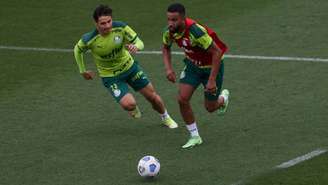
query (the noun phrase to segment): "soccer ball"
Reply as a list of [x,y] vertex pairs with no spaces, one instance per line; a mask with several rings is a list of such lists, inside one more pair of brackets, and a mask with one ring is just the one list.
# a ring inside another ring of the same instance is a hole
[[160,168],[160,164],[159,160],[152,156],[148,155],[149,156],[145,156],[140,159],[137,168],[138,172],[140,176],[145,177],[154,177],[159,174]]

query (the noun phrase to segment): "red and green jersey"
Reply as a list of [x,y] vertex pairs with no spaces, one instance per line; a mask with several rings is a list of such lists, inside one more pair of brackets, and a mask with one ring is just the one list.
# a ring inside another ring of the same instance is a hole
[[207,67],[211,66],[212,62],[212,56],[207,50],[213,42],[220,48],[223,53],[227,51],[227,46],[221,41],[213,30],[205,26],[199,24],[190,18],[186,18],[185,23],[186,27],[183,33],[171,33],[168,28],[164,31],[163,36],[163,43],[166,47],[170,47],[174,41],[179,47],[183,49],[186,57],[191,62],[195,65],[201,67]]

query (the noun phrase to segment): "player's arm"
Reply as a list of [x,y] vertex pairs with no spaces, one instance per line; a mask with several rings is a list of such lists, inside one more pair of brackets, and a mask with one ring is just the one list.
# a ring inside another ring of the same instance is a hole
[[74,54],[75,60],[78,66],[80,74],[87,80],[93,79],[95,77],[95,73],[91,71],[87,71],[85,66],[84,59],[84,54],[87,50],[87,46],[84,44],[82,40],[78,40],[80,41],[75,45],[74,50]]
[[171,61],[171,48],[172,42],[169,38],[168,32],[164,32],[163,35],[163,42],[162,51],[163,61],[165,66],[166,76],[168,80],[174,83],[176,82],[176,75],[173,69]]
[[135,53],[138,51],[142,50],[144,47],[143,41],[138,37],[136,33],[132,28],[127,25],[124,28],[124,34],[125,38],[127,41],[126,47],[130,53],[134,54]]
[[208,91],[213,94],[216,93],[217,88],[216,85],[216,78],[220,68],[221,60],[223,53],[218,47],[213,40],[209,35],[204,27],[203,27],[199,25],[195,25],[194,29],[194,33],[195,41],[197,45],[205,50],[205,51],[210,53],[212,57],[212,63],[211,72],[206,87],[206,91]]
[[216,90],[217,92],[216,82],[216,78],[220,68],[221,60],[223,53],[218,47],[215,43],[215,42],[212,41],[212,43],[208,49],[207,52],[209,52],[212,56],[212,65],[211,72],[209,77],[208,82],[206,86],[206,90],[210,92],[211,93],[217,93]]

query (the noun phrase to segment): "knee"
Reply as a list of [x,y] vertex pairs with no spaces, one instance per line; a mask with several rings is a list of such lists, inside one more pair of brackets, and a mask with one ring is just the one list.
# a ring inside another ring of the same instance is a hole
[[122,108],[125,110],[130,111],[135,109],[136,107],[136,102],[132,100],[128,101],[126,101],[121,103]]
[[160,96],[155,92],[154,92],[150,94],[147,98],[150,102],[156,102],[160,101]]
[[180,95],[177,97],[177,102],[178,100],[179,105],[188,105],[189,104],[189,100],[187,98]]

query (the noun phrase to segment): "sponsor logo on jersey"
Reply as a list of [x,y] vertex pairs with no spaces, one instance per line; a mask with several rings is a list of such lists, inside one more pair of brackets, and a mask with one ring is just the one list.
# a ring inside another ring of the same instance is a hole
[[117,54],[122,50],[123,46],[122,44],[121,46],[120,46],[117,48],[115,48],[108,53],[108,54],[101,56],[101,58],[106,59],[114,58],[116,55]]

